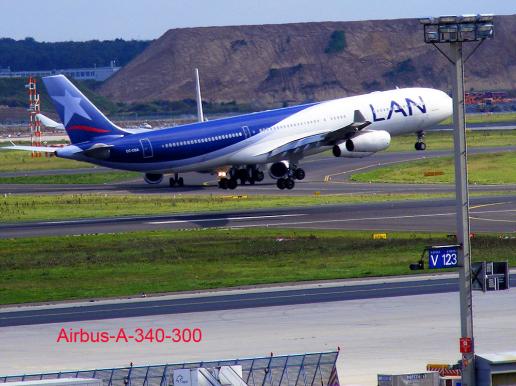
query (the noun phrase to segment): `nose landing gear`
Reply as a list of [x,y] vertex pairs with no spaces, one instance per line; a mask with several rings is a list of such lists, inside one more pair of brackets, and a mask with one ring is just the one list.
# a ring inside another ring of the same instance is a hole
[[422,151],[426,150],[426,145],[424,141],[425,134],[424,131],[419,131],[417,134],[417,141],[415,144],[415,149],[418,151]]

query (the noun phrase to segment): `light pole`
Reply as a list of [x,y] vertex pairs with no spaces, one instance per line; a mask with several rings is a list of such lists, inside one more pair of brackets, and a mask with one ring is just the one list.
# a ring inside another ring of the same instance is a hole
[[[475,374],[472,303],[469,206],[466,135],[465,130],[464,81],[464,63],[475,51],[485,39],[494,37],[493,15],[465,15],[463,16],[442,16],[438,18],[431,18],[419,19],[424,26],[424,36],[425,42],[433,45],[454,65],[452,90],[453,104],[455,174],[456,194],[457,235],[459,272],[461,329],[460,350],[463,354],[462,361],[462,386],[475,386]],[[478,42],[476,46],[464,60],[463,53],[463,42]],[[449,42],[449,55],[436,44]]]

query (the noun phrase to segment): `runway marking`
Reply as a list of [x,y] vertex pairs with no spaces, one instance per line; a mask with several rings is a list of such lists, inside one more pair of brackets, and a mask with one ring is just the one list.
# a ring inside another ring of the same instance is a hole
[[381,167],[387,165],[399,163],[408,162],[424,159],[426,159],[426,155],[421,157],[413,158],[409,159],[394,161],[387,162],[381,163],[376,163],[368,165],[358,168],[341,172],[332,174],[325,176],[324,181],[325,182],[331,182],[332,177],[349,173],[351,173],[373,167]]
[[209,222],[225,220],[230,220],[234,221],[241,220],[249,220],[271,218],[276,218],[295,217],[304,216],[307,214],[285,214],[283,215],[275,215],[253,216],[231,217],[222,217],[207,219],[202,219],[180,220],[153,221],[146,223],[155,225],[164,224],[186,223],[195,222]]
[[[237,299],[215,300],[210,300],[199,302],[186,302],[169,305],[176,307],[196,305],[215,304],[244,302],[273,299],[291,298],[295,298],[311,296],[343,294],[366,292],[378,292],[380,291],[419,288],[443,286],[443,283],[436,283],[428,284],[424,284],[403,286],[398,286],[386,288],[381,287],[377,288],[358,289],[345,291],[332,291],[312,293],[306,293],[271,296],[271,292],[263,292],[264,297],[241,298]],[[78,312],[68,312],[52,313],[32,315],[27,315],[0,317],[0,320],[21,319],[50,316],[62,316],[78,314],[101,313],[119,311],[135,310],[144,309],[163,308],[164,304],[154,305],[150,305],[146,304],[138,307],[118,307],[102,309],[86,310],[81,310]],[[332,300],[335,301],[347,301],[345,300]],[[94,306],[82,306],[85,307],[96,307]],[[249,308],[257,308],[255,307],[246,307]],[[193,311],[188,311],[188,313]],[[272,307],[273,305],[268,306]]]
[[501,222],[512,223],[516,223],[516,220],[512,220],[498,219],[491,219],[487,218],[473,217],[471,216],[470,218],[472,219],[479,220],[495,222]]
[[[245,228],[249,227],[272,226],[281,226],[300,225],[304,225],[326,223],[337,223],[357,221],[391,220],[399,219],[422,218],[440,216],[448,216],[455,215],[455,212],[450,212],[448,213],[435,213],[431,214],[409,215],[394,216],[374,217],[357,218],[347,219],[321,220],[308,221],[296,222],[289,222],[266,224],[257,224],[239,225],[231,226],[231,228]],[[504,213],[514,211],[516,210],[501,210],[497,211],[487,211],[477,212],[477,214],[492,213]]]
[[473,206],[470,207],[471,210],[480,208],[485,207],[499,205],[511,203],[512,202],[497,202],[495,203],[491,203],[479,205]]

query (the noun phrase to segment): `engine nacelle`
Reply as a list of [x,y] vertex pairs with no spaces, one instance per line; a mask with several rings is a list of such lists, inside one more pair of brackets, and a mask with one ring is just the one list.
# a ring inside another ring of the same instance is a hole
[[269,174],[271,178],[279,179],[280,178],[284,177],[288,172],[289,166],[289,162],[287,161],[280,161],[282,162],[277,162],[272,164],[269,169]]
[[350,139],[346,140],[345,145],[346,149],[350,152],[376,152],[384,150],[390,145],[391,138],[390,134],[386,131],[382,130],[372,131],[364,132]]
[[162,182],[163,178],[163,174],[146,173],[144,176],[144,179],[146,183],[151,184],[158,184]]
[[346,149],[346,147],[345,143],[340,143],[342,144],[334,145],[332,149],[333,154],[335,157],[352,158],[363,158],[374,154],[374,152],[351,152]]

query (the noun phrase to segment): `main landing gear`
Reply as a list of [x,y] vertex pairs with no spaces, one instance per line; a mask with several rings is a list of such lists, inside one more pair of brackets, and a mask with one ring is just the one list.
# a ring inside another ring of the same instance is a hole
[[418,151],[422,151],[426,150],[426,145],[424,141],[425,134],[423,131],[419,131],[417,134],[417,141],[415,144],[415,149]]
[[169,182],[170,187],[176,187],[174,186],[183,187],[184,185],[184,181],[182,177],[179,177],[178,173],[176,173],[175,172],[174,177],[170,177]]
[[220,179],[218,184],[220,189],[229,189],[233,190],[237,187],[239,180],[241,185],[248,183],[253,186],[257,182],[261,182],[264,178],[264,173],[255,166],[246,166],[248,167],[240,168],[232,167],[227,174],[227,176]]
[[292,190],[295,186],[295,180],[302,180],[304,179],[306,175],[305,171],[301,168],[289,168],[288,172],[286,177],[279,178],[276,183],[277,187],[281,190],[287,189],[288,190]]

